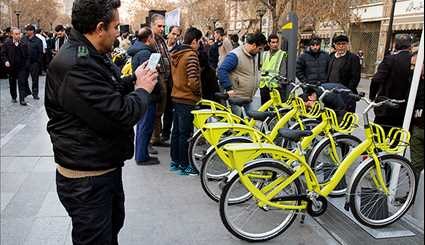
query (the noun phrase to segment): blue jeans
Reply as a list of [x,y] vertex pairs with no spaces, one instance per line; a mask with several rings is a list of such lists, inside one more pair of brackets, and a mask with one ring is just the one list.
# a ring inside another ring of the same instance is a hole
[[187,167],[189,162],[188,159],[188,147],[189,145],[188,140],[191,136],[193,132],[193,114],[190,112],[195,109],[195,105],[190,105],[179,103],[173,103],[173,110],[174,108],[173,117],[173,124],[171,140],[171,151],[170,149],[171,160],[175,163],[179,164],[183,168]]
[[[231,107],[232,113],[241,117],[242,118],[243,118],[242,111],[242,107],[235,105],[232,105]],[[245,109],[245,113],[247,113],[249,111],[253,110],[253,107],[252,102],[244,106],[243,107]]]
[[156,105],[157,104],[153,103],[148,106],[147,110],[140,121],[137,124],[136,136],[135,153],[135,161],[145,161],[149,159],[148,146],[153,132],[155,117],[156,109]]

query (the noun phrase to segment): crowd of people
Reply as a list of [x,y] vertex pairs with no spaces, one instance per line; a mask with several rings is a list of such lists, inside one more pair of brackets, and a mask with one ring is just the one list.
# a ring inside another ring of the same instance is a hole
[[[269,82],[274,74],[287,75],[287,53],[280,48],[280,37],[274,33],[267,37],[259,32],[247,34],[241,41],[237,35],[227,35],[225,30],[220,27],[204,34],[198,28],[190,27],[184,30],[178,26],[169,27],[165,36],[165,17],[158,14],[151,16],[149,25],[142,26],[134,35],[118,31],[120,1],[114,0],[97,1],[75,0],[72,12],[72,30],[57,25],[54,35],[36,29],[31,24],[25,27],[25,36],[16,28],[6,29],[6,37],[2,39],[1,64],[8,71],[12,103],[17,102],[18,94],[20,105],[26,105],[25,98],[32,93],[33,99],[38,99],[38,77],[47,67],[45,105],[49,120],[47,128],[51,138],[57,169],[56,182],[59,199],[71,217],[73,226],[72,237],[74,244],[118,244],[117,236],[124,222],[124,196],[121,167],[134,155],[137,165],[151,165],[160,164],[155,147],[169,147],[171,159],[169,170],[185,176],[198,174],[197,170],[188,163],[188,140],[193,132],[193,116],[191,112],[201,98],[215,100],[214,93],[220,91],[252,101],[261,83]],[[349,38],[343,34],[333,38],[334,50],[330,54],[322,51],[320,38],[313,37],[306,51],[297,58],[296,76],[301,82],[322,85],[327,88],[348,88],[355,94],[360,81],[361,57],[349,51]],[[399,99],[406,98],[410,86],[412,55],[408,37],[397,39],[396,54],[385,57],[372,81],[370,96],[383,95]],[[111,56],[114,48],[122,48],[131,59],[131,75],[123,77],[120,68],[123,64],[114,65]],[[422,133],[415,133],[414,139],[423,144],[423,98],[415,105],[415,130]],[[334,99],[330,105],[343,111],[355,111],[355,105],[343,99]],[[395,126],[401,126],[394,113],[376,117],[378,122]],[[157,69],[149,69],[146,65],[152,53],[159,53],[161,57]],[[262,104],[269,99],[268,87],[262,87],[260,91]],[[307,104],[318,96],[311,93],[304,97]],[[284,98],[289,88],[283,85],[279,90]],[[241,108],[233,105],[233,113],[241,114]],[[243,107],[247,110],[255,110],[252,102]],[[28,84],[29,74],[32,80],[32,90]],[[132,129],[137,124],[136,132]],[[423,74],[421,85],[423,91]]]
[[[47,68],[51,60],[58,52],[67,39],[67,31],[69,34],[70,28],[66,28],[62,25],[55,26],[55,33],[47,32],[41,29],[37,29],[32,25],[28,25],[24,27],[25,34],[21,33],[20,29],[15,27],[7,28],[0,34],[0,74],[7,75],[9,82],[11,101],[13,103],[17,103],[19,98],[20,105],[24,106],[28,105],[25,100],[27,96],[32,95],[33,99],[39,100],[39,76],[47,72]],[[28,78],[31,77],[32,85],[30,89]]]

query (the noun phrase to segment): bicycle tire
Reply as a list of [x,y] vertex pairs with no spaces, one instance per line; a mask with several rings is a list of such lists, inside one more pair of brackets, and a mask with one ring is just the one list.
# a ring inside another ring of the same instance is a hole
[[[385,215],[386,211],[391,212],[391,208],[389,205],[397,206],[396,198],[394,195],[394,200],[389,202],[386,196],[384,201],[379,195],[384,196],[377,190],[373,190],[372,187],[362,187],[366,191],[360,198],[360,200],[356,199],[358,188],[363,186],[359,182],[367,178],[366,176],[371,170],[375,169],[375,162],[371,159],[366,160],[359,168],[357,172],[353,177],[351,186],[350,187],[350,196],[349,203],[352,214],[361,224],[374,228],[379,228],[387,226],[399,220],[408,210],[415,200],[416,192],[416,180],[414,172],[408,160],[401,156],[393,154],[380,155],[378,158],[384,172],[384,177],[388,179],[388,171],[392,174],[392,170],[386,169],[387,164],[390,160],[391,163],[398,162],[407,175],[407,183],[409,183],[408,192],[403,204],[401,204],[401,208],[391,216],[384,218],[378,217]],[[378,211],[380,213],[374,212],[375,217],[371,218],[373,209],[377,204],[384,207]],[[402,192],[402,187],[397,187],[397,191]],[[376,198],[366,203],[371,197]],[[365,212],[367,207],[367,214],[362,213]],[[376,199],[377,196],[380,199]],[[363,206],[363,212],[362,209],[362,204]]]
[[[293,223],[297,216],[297,212],[293,210],[289,211],[288,216],[275,228],[269,231],[263,232],[263,234],[256,234],[243,231],[239,228],[235,227],[233,220],[230,220],[231,215],[228,210],[229,207],[233,207],[238,208],[240,204],[229,204],[228,200],[234,185],[239,183],[239,175],[234,175],[224,187],[220,201],[220,216],[224,225],[228,231],[239,239],[251,242],[260,242],[272,239],[281,234]],[[247,166],[243,171],[244,174],[249,174],[250,171],[274,171],[278,173],[286,174],[288,176],[294,174],[292,170],[282,164],[270,159],[260,159],[255,161],[256,163],[247,165]],[[295,195],[300,195],[302,192],[302,186],[300,180],[297,179],[290,185],[293,189]],[[274,212],[270,215],[270,221],[273,219],[282,217],[283,210],[279,209],[275,209],[279,215],[275,215]],[[264,223],[260,224],[260,222],[256,221],[252,223],[256,226],[264,226]],[[257,208],[262,212],[267,213],[255,205],[252,207]],[[295,204],[299,205],[301,201],[296,199]],[[254,201],[257,199],[252,198],[248,200]],[[253,215],[248,215],[249,218],[253,218]],[[274,211],[272,209],[266,212]]]

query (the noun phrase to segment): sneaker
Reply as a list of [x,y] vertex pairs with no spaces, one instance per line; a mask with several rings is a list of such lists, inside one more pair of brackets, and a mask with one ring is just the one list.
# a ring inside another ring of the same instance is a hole
[[172,171],[177,171],[181,170],[180,165],[174,162],[172,162],[171,161],[169,170]]
[[149,154],[156,155],[158,154],[158,152],[155,148],[151,147],[153,146],[149,144],[148,146],[148,150]]
[[179,174],[179,175],[186,176],[188,175],[193,176],[199,175],[199,173],[196,169],[191,166],[193,165],[189,165],[184,169],[182,169],[180,173]]
[[16,99],[12,99],[11,102],[13,103],[17,103],[17,100]]
[[158,158],[154,157],[150,157],[148,160],[144,161],[136,161],[137,165],[145,166],[150,165],[155,165],[160,164],[160,162]]

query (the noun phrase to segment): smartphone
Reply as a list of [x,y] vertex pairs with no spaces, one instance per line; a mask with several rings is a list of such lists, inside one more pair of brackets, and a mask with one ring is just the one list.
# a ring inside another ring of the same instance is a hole
[[150,57],[148,62],[147,67],[152,70],[156,70],[156,69],[161,57],[161,54],[159,53],[152,53]]

